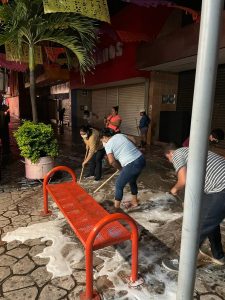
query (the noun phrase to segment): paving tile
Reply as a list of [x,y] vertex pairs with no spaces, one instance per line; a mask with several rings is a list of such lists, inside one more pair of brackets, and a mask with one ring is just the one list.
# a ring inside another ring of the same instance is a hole
[[49,281],[51,280],[52,276],[52,274],[48,272],[45,266],[41,267],[40,267],[34,270],[30,275],[39,287],[41,287]]
[[5,252],[5,248],[4,247],[0,247],[0,255]]
[[34,284],[34,282],[30,276],[12,276],[3,283],[2,288],[4,293],[7,292],[12,291],[23,288],[31,286],[35,285]]
[[37,266],[43,266],[47,265],[48,261],[49,263],[49,258],[43,258],[36,256],[34,257],[32,257],[32,259],[35,263]]
[[72,300],[79,299],[79,296],[81,292],[85,291],[85,287],[83,286],[78,286],[74,288],[68,295],[69,300]]
[[25,288],[18,290],[10,292],[4,293],[4,296],[9,300],[35,300],[37,296],[38,292],[38,289],[35,287],[27,287],[29,288]]
[[0,267],[0,283],[6,278],[10,275],[11,272],[9,267]]
[[73,272],[73,275],[75,280],[79,285],[80,283],[85,284],[86,282],[86,272],[84,271],[79,271],[77,270]]
[[18,215],[18,212],[15,210],[10,211],[10,210],[6,212],[2,215],[5,217],[12,218]]
[[21,244],[21,242],[19,241],[13,241],[7,244],[7,250],[10,250],[14,248],[19,247],[17,246]]
[[21,258],[20,259],[24,257],[29,251],[29,247],[26,247],[26,246],[22,244],[22,245],[7,252],[6,253],[6,254],[17,258]]
[[35,256],[40,253],[42,253],[43,249],[47,247],[44,245],[36,245],[32,247],[29,252],[30,256],[34,257]]
[[4,267],[5,266],[11,266],[17,262],[17,259],[16,258],[3,254],[5,255],[1,255],[0,258],[0,266]]
[[200,300],[224,300],[224,299],[214,294],[210,294],[212,295],[204,295],[200,296]]
[[28,256],[23,257],[25,258],[20,259],[17,263],[13,265],[12,270],[15,275],[17,274],[20,275],[22,274],[23,275],[27,274],[32,271],[35,267],[35,264],[30,259]]
[[70,276],[66,276],[64,277],[60,277],[56,278],[51,281],[51,284],[63,289],[70,290],[75,287],[75,283],[72,277]]
[[39,295],[39,300],[47,300],[52,299],[56,300],[60,299],[68,293],[66,291],[61,289],[48,284],[48,285],[45,286],[41,292],[40,297]]
[[10,220],[6,217],[4,216],[0,216],[0,228],[6,227],[5,226],[10,224]]

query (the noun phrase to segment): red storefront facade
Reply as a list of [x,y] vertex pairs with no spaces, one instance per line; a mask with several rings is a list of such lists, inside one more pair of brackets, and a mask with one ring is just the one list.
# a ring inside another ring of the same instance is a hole
[[[100,38],[100,46],[96,54],[98,64],[92,73],[86,74],[85,79],[85,83],[82,83],[79,74],[74,72],[70,73],[70,81],[72,93],[73,120],[76,127],[82,124],[83,107],[86,106],[92,111],[100,117],[92,122],[97,127],[103,127],[103,117],[108,114],[112,105],[119,105],[119,112],[122,116],[123,120],[122,130],[126,133],[133,135],[137,135],[136,121],[139,117],[139,110],[144,107],[148,109],[150,71],[139,70],[136,65],[137,55],[137,50],[140,44],[147,41],[150,42],[156,38],[164,25],[166,20],[171,13],[171,9],[167,8],[145,8],[130,4],[112,18],[112,24],[111,28],[104,27],[104,35]],[[114,36],[111,32],[114,31]]]

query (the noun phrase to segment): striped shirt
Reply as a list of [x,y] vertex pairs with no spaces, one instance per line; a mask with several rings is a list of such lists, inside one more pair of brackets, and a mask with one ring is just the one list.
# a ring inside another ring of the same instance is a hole
[[[225,158],[214,153],[208,150],[207,166],[206,168],[205,185],[204,189],[205,193],[214,193],[219,192],[225,189]],[[188,147],[183,147],[174,151],[172,161],[174,167],[176,171],[177,173],[181,167],[186,166],[187,166],[188,159],[189,149]]]

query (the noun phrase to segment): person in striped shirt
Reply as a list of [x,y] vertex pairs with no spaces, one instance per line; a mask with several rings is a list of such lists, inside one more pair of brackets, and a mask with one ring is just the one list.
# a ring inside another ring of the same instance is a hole
[[[224,265],[225,261],[223,248],[221,240],[220,224],[225,217],[225,158],[210,151],[208,153],[206,170],[205,183],[203,197],[200,231],[200,244],[199,242],[200,255],[207,256],[210,261],[220,265]],[[173,165],[177,174],[177,181],[170,191],[175,197],[179,192],[185,188],[188,157],[189,151],[189,147],[184,147],[177,149],[174,144],[170,144],[164,148],[164,153],[167,158]],[[209,239],[212,255],[210,256],[201,250],[201,246],[207,238]]]

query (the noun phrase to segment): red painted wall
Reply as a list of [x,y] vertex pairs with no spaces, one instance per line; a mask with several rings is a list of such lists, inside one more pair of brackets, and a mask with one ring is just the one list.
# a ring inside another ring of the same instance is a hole
[[137,70],[135,66],[136,64],[136,54],[137,44],[124,44],[123,47],[123,55],[107,62],[97,66],[93,74],[89,73],[85,75],[85,85],[81,84],[80,78],[80,74],[76,72],[71,72],[70,76],[71,80],[70,85],[71,83],[71,89],[80,88],[85,86],[88,87],[99,84],[106,83],[123,80],[136,77],[149,77],[149,72],[141,71]]
[[[136,58],[137,46],[141,43],[123,43],[123,55],[96,66],[96,68],[93,73],[86,74],[85,79],[85,85],[81,83],[79,72],[70,72],[70,79],[71,89],[86,87],[90,87],[94,85],[112,82],[138,77],[149,77],[149,72],[138,70],[136,66]],[[118,30],[143,34],[145,34],[149,37],[149,41],[153,40],[157,36],[164,24],[167,18],[171,12],[170,8],[163,7],[153,8],[146,8],[130,4],[112,18],[112,26],[114,30]],[[115,41],[112,41],[111,45],[115,45]]]

